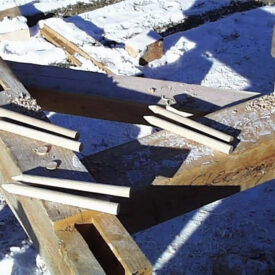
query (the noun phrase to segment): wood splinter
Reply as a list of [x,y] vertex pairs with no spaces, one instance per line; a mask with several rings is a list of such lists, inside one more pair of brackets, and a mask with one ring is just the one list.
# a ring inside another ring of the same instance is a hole
[[60,137],[52,134],[46,133],[42,131],[37,130],[22,126],[8,122],[0,120],[0,130],[8,131],[9,132],[29,138],[48,143],[68,149],[73,151],[80,152],[82,149],[83,145],[81,142],[69,139],[64,137]]
[[228,154],[232,152],[233,150],[233,146],[206,136],[202,134],[196,132],[177,125],[173,123],[164,120],[153,116],[144,116],[144,119],[147,121],[152,125],[153,125],[182,136],[188,139],[190,139],[219,151],[224,152],[222,153]]
[[109,195],[116,196],[125,197],[130,198],[130,187],[119,186],[104,184],[80,181],[64,179],[46,177],[30,175],[22,174],[17,176],[12,177],[13,180],[25,182],[47,186],[48,186],[71,189],[74,190],[90,192]]
[[3,184],[2,187],[8,192],[13,194],[25,196],[37,199],[45,200],[58,203],[79,207],[81,208],[93,210],[116,215],[118,214],[120,207],[118,203],[90,198],[85,197],[77,195],[74,195],[66,193],[55,191],[34,187],[29,186],[21,184],[14,184],[11,183],[7,184]]
[[219,131],[210,127],[197,122],[188,118],[172,112],[161,107],[156,105],[150,105],[149,108],[151,110],[155,113],[171,119],[180,123],[191,127],[195,129],[210,135],[227,142],[230,142],[234,140],[234,137]]
[[65,136],[70,138],[77,139],[79,136],[78,132],[70,129],[55,125],[45,121],[28,116],[12,111],[2,108],[0,108],[0,117],[2,117],[10,119],[24,123],[39,128],[55,133]]

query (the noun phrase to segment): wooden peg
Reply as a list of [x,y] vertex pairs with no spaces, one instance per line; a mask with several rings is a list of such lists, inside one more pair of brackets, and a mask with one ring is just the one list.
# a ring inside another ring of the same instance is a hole
[[171,119],[180,123],[191,127],[195,129],[215,137],[225,141],[229,142],[233,141],[234,137],[219,131],[210,127],[197,122],[186,117],[183,117],[179,115],[169,111],[159,106],[155,105],[150,105],[149,108],[151,110],[155,113]]
[[24,123],[39,128],[55,133],[68,137],[73,139],[78,138],[79,135],[77,131],[72,130],[59,126],[50,123],[45,121],[28,116],[12,111],[2,108],[0,108],[0,117],[2,117],[10,119]]
[[21,174],[12,178],[13,180],[25,182],[37,184],[45,186],[49,186],[63,188],[96,193],[124,197],[130,197],[130,187],[119,186],[104,184],[88,182],[79,181],[73,180],[63,179],[47,177],[31,175]]
[[61,137],[41,131],[29,128],[15,124],[9,122],[3,121],[0,120],[0,130],[3,130],[29,138],[48,143],[54,145],[58,146],[74,151],[79,152],[81,151],[83,146],[81,142],[73,140],[63,137]]
[[10,183],[8,184],[3,184],[2,187],[8,192],[13,194],[25,196],[33,198],[45,200],[63,204],[70,205],[82,208],[87,209],[103,212],[115,215],[117,215],[119,211],[119,204],[117,203],[85,197],[77,195],[74,195],[57,191],[54,191],[46,189],[29,186],[22,184],[14,184]]
[[161,128],[172,132],[179,135],[210,147],[214,149],[222,152],[226,154],[230,154],[233,150],[233,146],[206,136],[201,134],[185,128],[159,118],[152,116],[144,116],[144,119],[150,123],[150,124]]

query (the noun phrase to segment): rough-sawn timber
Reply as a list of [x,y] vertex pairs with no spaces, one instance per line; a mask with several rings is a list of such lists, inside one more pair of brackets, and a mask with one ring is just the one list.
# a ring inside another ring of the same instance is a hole
[[[83,161],[85,165],[98,181],[108,181],[112,177],[132,187],[132,200],[121,205],[121,219],[129,232],[135,232],[195,209],[203,205],[255,186],[259,184],[275,178],[275,120],[274,103],[275,99],[274,95],[266,95],[250,101],[209,114],[202,121],[210,126],[225,132],[235,137],[235,150],[229,156],[164,130],[142,138],[87,157]],[[138,210],[142,207],[142,211]]]
[[[101,265],[101,259],[95,257],[88,242],[84,239],[90,236],[93,231],[81,232],[76,229],[76,224],[86,224],[94,226],[98,233],[103,238],[120,268],[125,274],[151,274],[151,266],[149,262],[118,219],[114,216],[78,208],[20,196],[10,195],[1,188],[1,191],[12,210],[41,255],[45,259],[48,268],[52,274],[105,274],[108,263],[108,259],[105,267]],[[0,184],[13,182],[11,177],[24,173],[82,180],[92,180],[91,176],[72,151],[53,146],[48,154],[44,156],[39,156],[34,153],[33,149],[43,144],[43,143],[8,133],[0,130]],[[4,62],[0,58],[0,77],[4,91],[0,92],[0,106],[27,112],[24,108],[19,109],[15,105],[10,103],[11,99],[24,95],[30,94],[14,76]],[[54,159],[59,165],[58,169],[51,171],[45,169],[46,164]],[[112,225],[113,234],[109,233],[108,223]],[[36,116],[43,118],[43,112],[37,112]],[[60,223],[65,225],[63,228]]]

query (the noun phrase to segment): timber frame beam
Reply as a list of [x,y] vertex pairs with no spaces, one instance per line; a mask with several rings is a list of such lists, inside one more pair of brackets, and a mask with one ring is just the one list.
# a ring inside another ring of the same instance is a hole
[[[110,268],[119,272],[116,274],[151,274],[152,266],[116,216],[111,215],[45,201],[10,194],[0,188],[3,195],[20,223],[45,261],[51,274],[106,274]],[[32,150],[44,143],[17,136],[4,131],[0,131],[0,184],[12,182],[12,177],[23,173],[27,173],[39,175],[82,180],[94,180],[72,151],[53,146],[48,154],[44,156],[39,156]],[[4,90],[0,92],[0,106],[31,114],[41,119],[46,119],[42,112],[33,112],[24,107],[20,107],[12,103],[12,99],[19,99],[22,94],[29,96],[28,92],[12,73],[5,63],[0,58],[0,77]],[[46,163],[58,160],[59,168],[53,171],[45,169]],[[88,239],[97,239],[101,237],[102,241],[97,247],[92,246]],[[101,249],[105,251],[103,255]]]
[[142,117],[149,114],[148,105],[155,105],[153,104],[165,105],[167,101],[176,102],[176,107],[183,110],[196,114],[204,114],[218,110],[226,106],[238,103],[260,95],[258,93],[219,89],[168,81],[136,77],[108,75],[99,73],[88,72],[63,68],[13,62],[9,61],[7,63],[11,69],[23,84],[38,101],[42,108],[49,111],[85,116],[102,119],[118,121],[130,123],[137,123],[148,124]]
[[203,118],[203,123],[235,136],[235,150],[229,156],[164,130],[142,138],[84,158],[83,162],[87,168],[98,181],[104,181],[108,182],[111,178],[123,182],[134,189],[131,201],[121,204],[121,213],[119,217],[130,233],[136,232],[177,216],[219,199],[247,189],[275,178],[275,133],[274,129],[275,121],[274,103],[275,95],[271,94],[212,113]]

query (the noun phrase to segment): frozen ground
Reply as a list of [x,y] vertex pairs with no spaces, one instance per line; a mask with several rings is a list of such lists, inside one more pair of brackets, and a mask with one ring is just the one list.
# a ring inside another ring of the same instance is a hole
[[86,3],[90,3],[98,1],[96,0],[44,0],[34,1],[26,0],[1,0],[0,3],[0,10],[4,10],[10,8],[17,7],[15,6],[20,6],[20,10],[23,16],[33,15],[36,14],[40,12],[47,12],[51,11],[68,6],[69,5],[73,5],[79,2]]
[[[152,63],[147,67],[139,67],[136,60],[129,57],[121,47],[113,49],[93,46],[89,34],[100,41],[111,39],[123,44],[127,38],[149,28],[180,22],[188,15],[197,14],[222,7],[231,1],[181,0],[170,1],[144,0],[127,0],[120,3],[67,19],[63,26],[67,28],[68,35],[87,50],[90,54],[95,54],[98,59],[105,62],[118,73],[131,74],[142,72],[147,76],[154,78],[165,79],[216,87],[239,89],[268,93],[273,91],[275,60],[270,57],[272,30],[275,21],[275,7],[267,7],[235,14],[191,30],[174,34],[165,38],[165,54],[163,58]],[[274,180],[260,186],[226,199],[218,201],[190,213],[158,225],[135,235],[135,239],[152,263],[156,274],[213,274],[214,265],[216,271],[229,261],[223,255],[228,254],[231,262],[242,267],[246,274],[275,274],[275,220],[274,197],[275,193]],[[5,203],[0,201],[0,266],[1,274],[46,274],[43,262],[27,240],[27,238]],[[49,113],[48,115],[52,122],[79,130],[86,146],[83,154],[90,154],[151,133],[153,128],[138,125],[134,125]],[[42,64],[63,63],[67,60],[63,50],[55,47],[41,38],[37,27],[33,27],[31,41],[0,42],[0,55],[6,59]],[[44,11],[77,2],[77,1],[25,1],[10,1],[0,0],[0,10],[21,4]],[[44,21],[56,28],[61,27],[53,19]],[[84,64],[87,70],[98,70],[94,65]],[[75,32],[70,32],[71,27]]]

